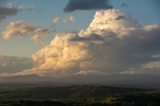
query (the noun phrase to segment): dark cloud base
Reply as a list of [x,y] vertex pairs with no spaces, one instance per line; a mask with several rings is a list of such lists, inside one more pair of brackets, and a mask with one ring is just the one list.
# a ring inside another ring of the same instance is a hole
[[106,9],[110,9],[114,7],[112,6],[108,3],[110,1],[108,0],[69,0],[68,4],[66,6],[63,11],[66,12],[71,12],[77,10],[93,10]]

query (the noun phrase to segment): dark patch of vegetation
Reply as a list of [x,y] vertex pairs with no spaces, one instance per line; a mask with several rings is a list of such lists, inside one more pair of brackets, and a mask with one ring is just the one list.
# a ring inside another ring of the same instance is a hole
[[113,87],[104,86],[84,85],[77,85],[58,87],[53,86],[49,85],[42,86],[32,85],[17,85],[12,84],[14,85],[1,85],[0,90],[0,105],[7,106],[160,106],[160,90],[156,89],[139,89],[133,88]]

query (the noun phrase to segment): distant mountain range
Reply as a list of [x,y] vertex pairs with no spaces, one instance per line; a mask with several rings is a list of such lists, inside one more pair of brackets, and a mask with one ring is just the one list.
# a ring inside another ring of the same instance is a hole
[[42,84],[42,85],[46,83],[49,84],[59,86],[71,85],[75,84],[80,85],[87,84],[100,85],[111,86],[124,87],[141,88],[160,88],[160,80],[159,76],[153,75],[120,75],[96,76],[79,75],[70,77],[57,78],[49,77],[42,77],[35,75],[30,75],[28,76],[23,76],[5,77],[1,77],[0,80],[0,84],[11,83],[15,84],[17,83],[26,84],[24,83],[35,84]]

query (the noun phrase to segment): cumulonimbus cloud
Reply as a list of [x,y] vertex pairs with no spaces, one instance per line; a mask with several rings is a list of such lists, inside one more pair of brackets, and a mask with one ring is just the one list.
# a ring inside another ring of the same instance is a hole
[[70,76],[79,74],[83,74],[87,75],[92,74],[98,75],[119,74],[136,74],[145,73],[149,72],[153,74],[158,74],[151,70],[149,71],[145,71],[146,67],[152,65],[151,63],[160,60],[159,58],[155,58],[154,55],[160,53],[159,49],[160,41],[159,43],[160,35],[160,25],[149,25],[142,27],[138,22],[133,20],[130,16],[115,9],[109,10],[102,10],[97,12],[93,20],[90,25],[86,30],[79,33],[57,34],[50,44],[33,54],[33,59],[37,64],[37,66],[29,71],[27,70],[18,74],[36,74],[42,76],[52,76],[56,77],[65,76]]
[[7,27],[3,33],[3,39],[7,40],[15,37],[25,37],[30,35],[31,37],[32,35],[32,39],[34,42],[43,43],[43,39],[46,35],[47,36],[51,34],[51,30],[50,32],[49,30],[44,28],[40,26],[36,26],[30,25],[24,21],[13,21],[15,22],[11,22]]
[[103,10],[97,11],[91,23],[87,29],[83,31],[83,30],[78,33],[61,34],[57,34],[50,44],[46,45],[45,47],[33,54],[32,58],[36,65],[31,69],[16,73],[15,75],[28,75],[35,74],[41,76],[45,76],[62,77],[67,76],[86,75],[91,76],[89,75],[94,75],[99,76],[104,75],[141,74],[153,74],[157,75],[159,72],[153,70],[159,68],[159,63],[160,59],[158,55],[160,55],[160,46],[159,48],[160,42],[159,43],[160,35],[160,25],[152,25],[142,26],[136,21],[126,14],[116,9],[111,9],[109,10]]
[[69,0],[69,1],[65,8],[64,7],[64,12],[71,12],[77,10],[94,10],[105,9],[109,9],[113,8],[109,3],[110,0]]

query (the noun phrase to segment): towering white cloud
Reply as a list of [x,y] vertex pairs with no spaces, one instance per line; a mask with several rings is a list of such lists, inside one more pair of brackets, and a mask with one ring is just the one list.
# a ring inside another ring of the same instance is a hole
[[125,33],[127,29],[128,30],[133,30],[136,28],[140,28],[140,26],[136,20],[134,20],[129,16],[126,14],[122,12],[120,12],[120,10],[115,9],[111,9],[106,11],[103,10],[97,11],[94,17],[94,18],[91,23],[87,29],[88,30],[83,31],[83,29],[80,33],[80,36],[85,36],[95,33],[93,34],[97,34],[101,36],[106,36],[116,34],[118,34],[116,35],[120,37],[125,34],[120,34],[123,32]]
[[35,42],[38,42],[43,43],[43,39],[46,35],[47,36],[51,34],[51,30],[50,32],[49,30],[44,28],[40,26],[34,26],[30,25],[27,23],[23,21],[15,21],[13,22],[12,22],[8,25],[6,29],[3,33],[3,39],[7,40],[15,37],[21,37],[32,36],[32,40]]
[[150,63],[155,61],[155,57],[154,59],[152,55],[159,54],[160,44],[159,40],[160,38],[160,25],[148,25],[143,27],[136,21],[131,18],[126,14],[119,11],[119,10],[113,9],[109,10],[103,10],[96,12],[93,20],[88,28],[84,31],[82,31],[78,34],[74,33],[66,34],[57,34],[51,43],[37,52],[37,53],[33,54],[33,60],[38,63],[36,67],[29,71],[22,72],[21,74],[28,73],[32,74],[36,74],[44,76],[47,75],[56,77],[63,76],[67,76],[81,74],[86,74],[105,75],[116,74],[141,73],[142,69],[144,74],[145,72],[142,68],[144,64]]

